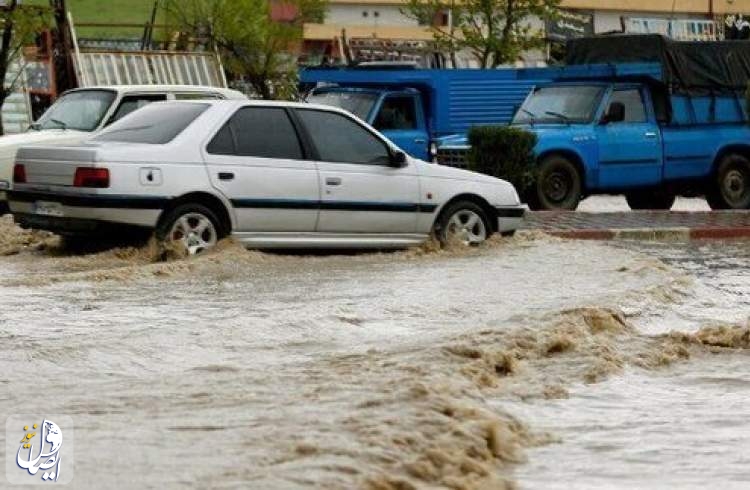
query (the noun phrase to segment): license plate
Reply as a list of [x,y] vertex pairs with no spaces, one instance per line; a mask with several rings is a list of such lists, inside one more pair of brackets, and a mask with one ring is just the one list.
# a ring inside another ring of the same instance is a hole
[[62,206],[60,203],[50,202],[38,201],[33,204],[32,211],[34,214],[48,216],[58,217],[62,217],[64,214]]

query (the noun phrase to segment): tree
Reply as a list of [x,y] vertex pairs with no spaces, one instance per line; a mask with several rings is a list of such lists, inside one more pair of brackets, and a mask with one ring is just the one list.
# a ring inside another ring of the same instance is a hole
[[288,97],[296,83],[297,61],[290,53],[302,40],[304,22],[322,22],[325,10],[325,0],[284,0],[282,4],[289,15],[282,21],[271,20],[271,6],[269,0],[166,0],[167,17],[195,38],[207,38],[219,49],[229,72],[246,79],[257,93],[265,99]]
[[[524,51],[542,48],[544,44],[543,30],[535,29],[530,22],[533,18],[545,21],[555,17],[560,0],[408,0],[402,12],[408,16],[430,26],[435,41],[439,49],[447,51],[455,60],[455,53],[466,49],[475,57],[481,68],[494,68],[502,64],[515,62]],[[450,16],[449,26],[435,26],[433,20],[444,13]]]
[[[51,10],[46,7],[35,5],[22,5],[19,0],[11,0],[4,6],[0,8],[1,35],[0,56],[0,108],[4,104],[9,95],[15,91],[20,80],[20,72],[9,81],[8,73],[14,61],[21,61],[23,47],[34,43],[37,35],[51,25]],[[0,135],[4,134],[2,119],[0,116]]]

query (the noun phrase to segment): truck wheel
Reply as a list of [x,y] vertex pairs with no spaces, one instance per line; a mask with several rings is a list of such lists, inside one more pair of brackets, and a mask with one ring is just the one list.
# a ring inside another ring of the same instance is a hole
[[728,209],[750,209],[750,161],[742,155],[730,154],[723,158],[719,164],[715,176],[715,180],[710,186],[706,194],[706,199],[710,207],[715,210]]
[[181,245],[189,255],[196,255],[213,248],[224,235],[220,222],[213,211],[201,204],[183,204],[168,212],[162,220],[156,231],[156,237],[159,241],[170,242]]
[[530,208],[534,210],[575,210],[580,202],[582,193],[582,178],[576,166],[565,157],[557,155],[553,155],[544,159],[541,163],[536,181],[530,190],[527,200]]
[[626,194],[626,200],[629,206],[632,210],[668,210],[672,208],[677,196],[670,192],[663,190],[656,189],[654,190],[646,190],[630,192]]
[[484,242],[493,232],[485,212],[481,207],[471,201],[459,201],[446,207],[437,220],[434,232],[439,242],[443,245],[454,243],[461,243],[465,245],[478,245]]

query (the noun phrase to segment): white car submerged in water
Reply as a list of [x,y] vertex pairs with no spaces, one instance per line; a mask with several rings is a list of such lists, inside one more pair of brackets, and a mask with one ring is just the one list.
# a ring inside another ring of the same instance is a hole
[[95,87],[71,90],[62,95],[25,133],[0,137],[0,214],[7,209],[5,192],[10,186],[16,153],[19,147],[26,145],[47,143],[67,144],[80,142],[90,137],[95,132],[117,121],[132,112],[152,102],[171,100],[200,99],[246,99],[245,95],[233,90],[213,87],[168,85],[124,85],[107,87]]
[[434,230],[442,241],[456,238],[467,244],[480,244],[494,232],[511,233],[518,227],[525,212],[512,185],[500,179],[411,159],[370,126],[343,110],[326,106],[258,101],[196,101],[153,103],[116,123],[81,145],[25,147],[19,150],[9,202],[15,219],[21,226],[69,234],[89,234],[132,227],[155,230],[158,238],[182,242],[191,253],[198,253],[215,245],[220,238],[231,235],[248,247],[398,248],[423,243]]

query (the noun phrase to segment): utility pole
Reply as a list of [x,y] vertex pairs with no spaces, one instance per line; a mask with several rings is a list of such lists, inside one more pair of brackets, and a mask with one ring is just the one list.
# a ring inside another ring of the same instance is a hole
[[52,54],[57,88],[61,92],[78,86],[75,71],[73,64],[73,51],[72,34],[69,23],[67,6],[65,0],[50,0],[50,6],[52,9],[55,22],[54,37],[54,49]]

